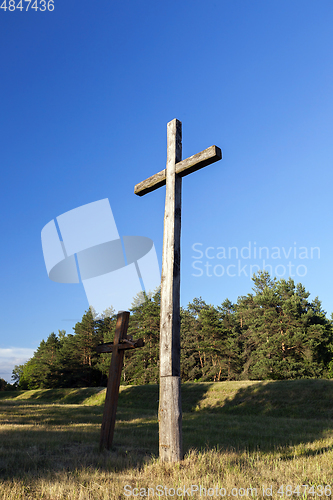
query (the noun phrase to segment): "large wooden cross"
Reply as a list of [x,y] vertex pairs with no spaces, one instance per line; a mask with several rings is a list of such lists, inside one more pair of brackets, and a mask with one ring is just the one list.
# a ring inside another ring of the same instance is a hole
[[142,196],[166,184],[162,268],[161,291],[160,348],[160,384],[159,407],[159,454],[162,461],[176,462],[182,459],[182,419],[180,381],[180,244],[181,222],[181,197],[182,177],[221,159],[222,155],[220,148],[213,146],[182,161],[182,125],[179,120],[175,119],[167,124],[167,158],[166,169],[158,173],[136,185],[134,189],[135,194]]
[[121,372],[123,364],[124,350],[131,349],[144,346],[143,338],[133,341],[132,337],[127,336],[127,331],[130,313],[127,311],[118,312],[117,318],[114,342],[101,344],[95,349],[99,353],[108,353],[112,352],[111,364],[110,365],[106,396],[101,429],[100,442],[100,451],[105,447],[108,451],[111,448],[114,432],[117,406],[121,376]]

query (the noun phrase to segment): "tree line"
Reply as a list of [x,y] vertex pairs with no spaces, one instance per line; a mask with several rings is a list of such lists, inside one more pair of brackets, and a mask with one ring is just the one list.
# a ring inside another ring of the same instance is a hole
[[[239,297],[235,304],[227,299],[219,306],[208,305],[202,298],[196,298],[185,308],[181,308],[181,381],[268,380],[276,380],[302,378],[333,378],[333,320],[327,318],[318,298],[309,301],[309,294],[300,283],[296,285],[293,280],[271,278],[267,271],[254,274],[252,293]],[[62,330],[50,334],[47,339],[42,341],[31,359],[22,365],[15,366],[12,377],[16,386],[22,389],[95,386],[106,386],[111,354],[96,354],[96,345],[113,340],[116,318],[114,314],[96,318],[90,308],[75,326],[71,335]],[[143,348],[125,351],[122,384],[138,384],[157,383],[159,378],[159,347],[160,291],[150,297],[144,294],[142,302],[135,300],[131,312],[128,331],[135,338],[143,338],[146,344]]]

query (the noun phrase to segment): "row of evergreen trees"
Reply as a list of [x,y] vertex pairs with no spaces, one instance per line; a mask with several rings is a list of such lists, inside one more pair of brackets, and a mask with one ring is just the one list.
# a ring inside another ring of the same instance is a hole
[[[253,293],[238,298],[236,305],[226,300],[219,306],[208,305],[200,297],[181,310],[181,376],[183,381],[214,381],[248,379],[260,380],[267,379],[288,379],[308,377],[333,378],[333,321],[327,318],[317,297],[309,302],[309,294],[301,284],[296,285],[291,278],[287,281],[271,278],[267,272],[259,272],[253,279]],[[90,386],[106,385],[111,354],[96,355],[96,345],[113,340],[116,316],[105,316],[96,320],[92,311],[88,310],[74,328],[74,334],[67,334],[62,330],[43,340],[32,358],[23,365],[16,366],[13,372],[13,379],[21,389]],[[157,383],[159,375],[159,346],[160,292],[151,297],[144,296],[144,302],[132,306],[128,332],[135,338],[144,337],[145,347],[125,352],[122,383],[129,384]]]
[[8,391],[13,390],[17,387],[15,386],[17,385],[8,383],[5,379],[1,378],[0,379],[0,392],[3,391]]

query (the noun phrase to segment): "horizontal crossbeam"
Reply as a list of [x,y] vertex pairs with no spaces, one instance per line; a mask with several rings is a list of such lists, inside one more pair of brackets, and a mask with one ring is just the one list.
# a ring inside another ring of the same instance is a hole
[[[183,177],[221,159],[222,159],[222,153],[220,148],[214,145],[186,159],[176,163],[176,174]],[[141,182],[135,186],[134,191],[135,195],[142,196],[152,191],[153,191],[166,184],[166,168],[156,174]]]
[[96,352],[99,353],[108,353],[113,352],[114,348],[115,347],[119,350],[124,350],[137,348],[142,347],[144,346],[144,342],[142,338],[141,338],[134,341],[126,340],[127,339],[122,340],[118,345],[114,346],[113,342],[106,343],[98,345],[96,348]]

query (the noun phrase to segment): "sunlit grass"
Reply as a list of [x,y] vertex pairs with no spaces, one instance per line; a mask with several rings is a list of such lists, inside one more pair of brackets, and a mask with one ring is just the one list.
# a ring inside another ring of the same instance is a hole
[[[239,497],[251,487],[257,489],[257,498],[263,498],[262,487],[272,487],[273,498],[283,498],[276,493],[281,485],[326,485],[333,485],[333,383],[329,381],[302,380],[290,382],[235,382],[212,384],[184,384],[182,391],[183,407],[183,434],[185,458],[182,462],[174,465],[160,463],[158,459],[158,386],[122,387],[119,399],[115,436],[111,451],[98,452],[99,437],[105,389],[62,389],[54,391],[29,391],[19,394],[12,393],[0,398],[0,498],[11,500],[45,499],[49,500],[84,499],[100,500],[126,498],[125,491],[147,493],[150,487],[150,495],[160,485],[167,489],[200,486],[204,488],[225,488],[226,495]],[[192,498],[200,498],[194,487]],[[173,498],[190,498],[186,493]],[[308,494],[307,498],[319,498],[316,494]]]

